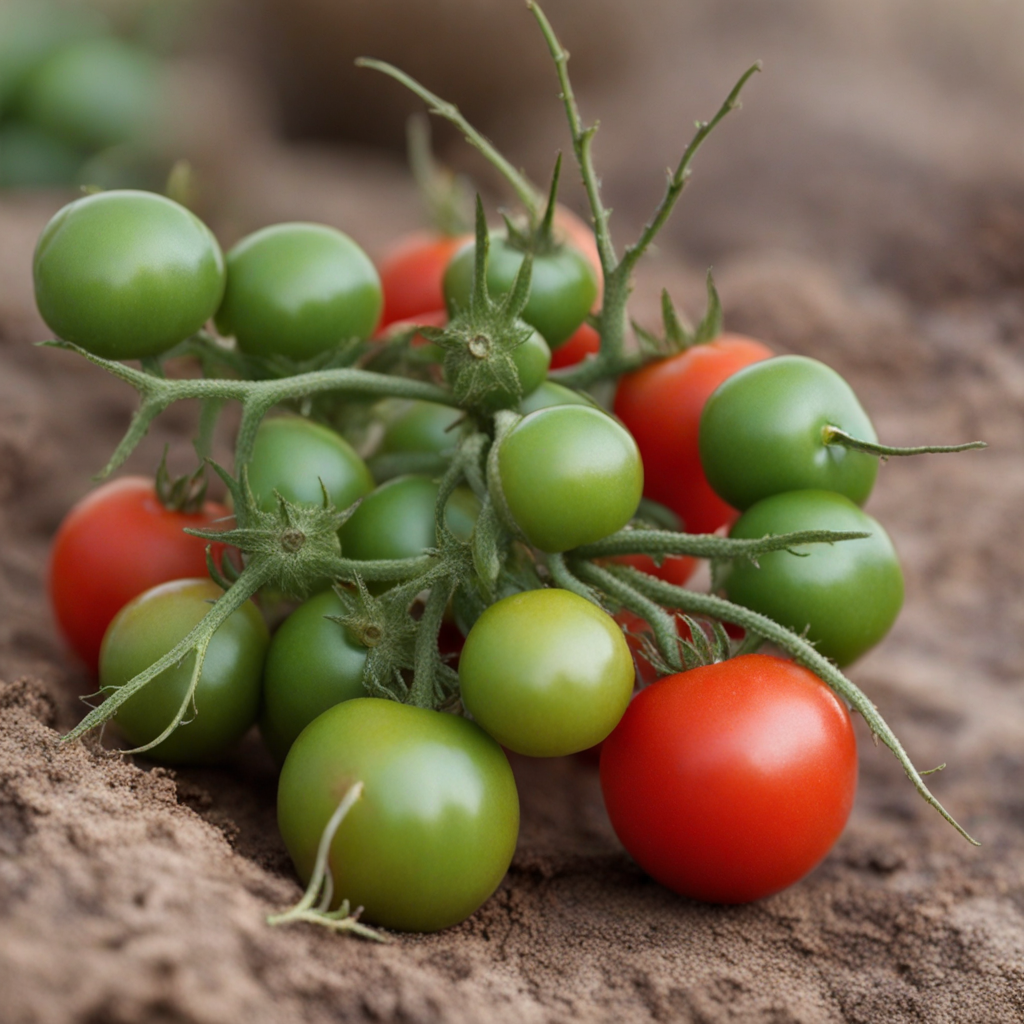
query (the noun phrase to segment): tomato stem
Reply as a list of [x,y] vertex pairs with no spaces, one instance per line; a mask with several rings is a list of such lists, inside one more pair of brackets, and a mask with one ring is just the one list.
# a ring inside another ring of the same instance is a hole
[[895,447],[867,441],[856,438],[834,425],[828,425],[822,428],[822,440],[825,445],[834,445],[864,453],[878,456],[884,460],[891,456],[910,456],[924,454],[954,453],[987,448],[987,442],[979,441],[947,446],[927,446]]

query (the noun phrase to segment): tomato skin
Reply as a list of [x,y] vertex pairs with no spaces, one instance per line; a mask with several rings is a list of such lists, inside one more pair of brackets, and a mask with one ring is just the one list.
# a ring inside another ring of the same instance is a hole
[[597,330],[584,321],[565,343],[560,346],[553,352],[550,369],[555,370],[565,368],[579,363],[589,355],[598,353],[600,346],[600,336]]
[[348,235],[328,226],[303,222],[272,225],[245,237],[227,254],[227,283],[223,302],[214,319],[220,333],[234,336],[241,351],[260,356],[281,355],[294,360],[308,360],[352,338],[367,339],[377,326],[383,301],[379,276],[368,256]]
[[265,511],[273,512],[277,507],[274,490],[293,503],[318,506],[323,504],[322,483],[337,510],[347,508],[374,488],[374,481],[367,466],[345,439],[325,426],[297,416],[275,416],[264,420],[258,429],[248,472],[249,483],[258,505]]
[[[50,601],[60,632],[93,674],[98,670],[100,648],[104,633],[117,612],[133,598],[159,584],[175,579],[206,575],[205,540],[183,533],[185,528],[205,528],[228,515],[226,507],[207,501],[200,512],[191,515],[166,509],[159,500],[152,480],[141,477],[124,477],[101,485],[76,504],[63,519],[52,542],[47,576]],[[216,545],[213,552],[217,558],[222,546]]]
[[[250,600],[234,612],[212,636],[195,694],[196,710],[170,736],[146,754],[155,759],[174,764],[200,764],[216,759],[255,723],[260,703],[260,682],[269,636],[267,626]],[[204,616],[223,591],[209,579],[181,579],[164,583],[136,597],[118,613],[105,634],[100,660],[100,686],[105,690],[119,688],[171,650]],[[162,673],[119,707],[114,719],[121,731],[135,747],[155,739],[169,725],[185,696],[192,672],[192,658],[188,658]]]
[[785,550],[758,556],[757,568],[749,560],[735,559],[723,568],[720,580],[729,600],[767,615],[798,633],[804,632],[820,653],[844,667],[883,639],[899,613],[904,593],[903,577],[894,547],[882,526],[845,497],[834,492],[806,490],[776,495],[756,503],[732,527],[731,536],[748,539],[794,531],[821,529],[870,532],[872,537],[826,545],[808,545],[795,549],[801,557]]
[[303,603],[280,626],[272,638],[265,662],[263,676],[263,701],[259,724],[261,733],[276,760],[281,764],[294,741],[311,720],[341,701],[367,696],[361,679],[368,650],[343,625],[326,617],[342,615],[343,605],[333,590],[325,590]]
[[782,356],[743,369],[724,382],[708,400],[701,418],[699,443],[701,459],[710,485],[725,501],[742,510],[773,494],[806,489],[834,490],[861,506],[871,493],[878,471],[877,457],[823,442],[822,430],[831,424],[859,439],[875,443],[877,437],[870,420],[849,385],[836,372],[821,362],[802,356]]
[[466,243],[468,236],[449,236],[426,232],[416,232],[403,239],[380,260],[378,266],[383,292],[383,311],[380,324],[382,328],[399,321],[410,320],[445,309],[445,302],[442,284],[445,270],[454,253]]
[[650,364],[621,378],[614,402],[614,411],[635,437],[644,462],[646,496],[669,507],[682,519],[687,532],[709,533],[734,520],[738,513],[712,490],[702,467],[698,439],[702,412],[708,398],[722,382],[744,367],[770,358],[774,353],[758,341],[735,335],[724,335],[705,344],[696,345],[679,354]]
[[[553,351],[573,335],[590,311],[597,294],[597,281],[592,267],[584,255],[571,246],[564,246],[555,252],[534,257],[529,299],[521,315],[523,320],[538,330]],[[475,242],[470,241],[454,255],[445,272],[444,290],[447,307],[453,317],[459,309],[468,308],[474,274]],[[507,245],[502,234],[493,234],[490,243],[487,278],[491,297],[498,298],[509,292],[524,257],[523,253]]]
[[523,418],[502,440],[498,456],[499,477],[508,511],[531,544],[546,552],[560,552],[601,539],[626,525],[636,512],[643,489],[643,468],[637,446],[626,429],[600,409],[580,405],[566,405],[539,409]]
[[470,629],[458,666],[463,703],[480,726],[506,748],[528,756],[549,757],[574,753],[599,743],[615,726],[629,702],[635,679],[633,660],[622,632],[613,619],[590,602],[566,590],[547,588],[514,594],[491,605]]
[[126,190],[93,194],[67,204],[48,222],[37,243],[33,264],[36,303],[41,315],[57,336],[104,358],[133,359],[162,353],[197,331],[215,313],[225,289],[225,264],[221,250],[210,230],[188,210],[167,198],[152,193]]
[[459,408],[423,400],[404,401],[389,410],[382,439],[376,453],[417,452],[439,454],[453,450],[458,444],[460,432],[456,425],[465,418],[465,413]]
[[709,902],[739,904],[763,898],[798,881],[824,858],[841,833],[853,805],[857,776],[856,742],[849,713],[840,700],[810,671],[784,660],[763,655],[748,655],[661,679],[640,692],[602,748],[600,774],[604,800],[615,832],[636,862],[655,879],[680,895]]
[[294,742],[281,772],[278,794],[278,825],[303,884],[308,881],[323,830],[350,786],[361,780],[365,790],[339,828],[331,847],[330,862],[336,904],[343,898],[364,909],[363,920],[390,928],[428,933],[459,923],[475,911],[495,890],[510,864],[520,824],[518,798],[511,769],[500,747],[477,726],[466,719],[380,699],[360,698],[336,705],[315,719]]

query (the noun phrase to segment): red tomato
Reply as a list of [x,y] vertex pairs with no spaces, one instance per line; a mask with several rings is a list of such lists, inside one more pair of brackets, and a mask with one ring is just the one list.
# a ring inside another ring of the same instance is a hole
[[98,487],[70,510],[58,529],[52,545],[48,574],[49,595],[56,620],[69,645],[95,674],[101,642],[109,623],[125,604],[151,587],[175,579],[207,576],[205,540],[183,533],[185,527],[202,528],[230,514],[223,505],[207,501],[200,513],[188,514],[167,509],[160,503],[152,480],[141,477],[124,477]]
[[713,492],[701,467],[698,443],[700,417],[707,399],[723,381],[744,367],[772,356],[771,350],[758,341],[735,335],[723,335],[708,343],[697,345],[677,355],[651,364],[622,378],[614,402],[614,412],[631,432],[641,451],[645,472],[645,495],[671,508],[683,521],[686,531],[693,533],[709,533],[735,520],[739,513]]
[[384,295],[384,306],[379,330],[397,321],[408,320],[419,322],[422,315],[445,309],[442,281],[445,269],[455,251],[463,245],[470,236],[447,236],[424,232],[419,232],[402,239],[380,262],[378,267]]
[[664,678],[639,692],[603,746],[600,771],[604,799],[615,832],[635,861],[659,882],[681,895],[710,902],[744,903],[772,894],[799,880],[824,858],[844,828],[852,806],[857,780],[857,750],[850,716],[844,704],[811,672],[788,661],[764,655],[749,655]]
[[600,334],[587,323],[583,323],[565,343],[553,351],[550,366],[551,370],[567,367],[580,362],[589,354],[597,353],[600,347]]

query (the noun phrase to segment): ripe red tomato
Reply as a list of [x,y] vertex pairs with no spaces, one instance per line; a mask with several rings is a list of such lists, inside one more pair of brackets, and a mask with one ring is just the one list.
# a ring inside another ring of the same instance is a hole
[[552,352],[550,369],[554,370],[574,365],[580,362],[589,354],[598,353],[600,346],[600,334],[585,321],[564,344]]
[[55,617],[65,639],[93,673],[97,672],[100,647],[105,631],[117,612],[134,597],[163,582],[188,577],[206,577],[205,540],[183,533],[186,527],[203,528],[230,513],[219,503],[207,502],[199,513],[191,514],[169,510],[158,499],[153,481],[143,477],[124,477],[100,486],[71,509],[59,527],[52,545],[48,575],[49,594]]
[[448,236],[425,232],[417,232],[406,237],[386,254],[378,266],[384,294],[384,305],[379,330],[397,321],[425,322],[420,317],[445,308],[442,281],[445,269],[455,251],[465,243],[469,236]]
[[614,412],[632,433],[641,451],[645,472],[645,495],[671,508],[683,521],[685,530],[692,533],[709,533],[735,520],[739,513],[711,491],[701,465],[698,443],[700,418],[707,399],[723,381],[747,365],[770,358],[774,353],[760,342],[735,335],[723,335],[710,342],[694,346],[677,355],[651,364],[622,378],[614,402]]
[[764,655],[748,655],[663,678],[640,692],[603,746],[600,769],[605,804],[617,835],[636,862],[659,882],[681,895],[710,902],[744,903],[770,895],[798,881],[823,859],[844,828],[854,800],[857,776],[856,741],[847,707],[811,672],[791,662]]

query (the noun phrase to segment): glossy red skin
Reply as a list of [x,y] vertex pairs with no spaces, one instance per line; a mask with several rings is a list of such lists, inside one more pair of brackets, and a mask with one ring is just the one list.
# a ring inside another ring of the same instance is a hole
[[614,411],[634,436],[641,452],[645,470],[645,496],[672,509],[683,521],[686,532],[709,533],[734,521],[740,514],[712,491],[701,466],[698,443],[701,414],[709,396],[723,381],[744,367],[771,357],[774,352],[758,341],[735,335],[722,335],[709,343],[697,345],[677,355],[650,364],[622,378],[614,402]]
[[847,707],[811,672],[793,663],[764,655],[749,655],[661,679],[636,695],[619,724],[603,744],[600,771],[604,799],[614,830],[632,857],[657,881],[683,896],[714,903],[743,903],[763,898],[798,881],[824,858],[842,831],[854,802],[858,751]]
[[422,322],[420,316],[445,308],[442,281],[445,269],[454,252],[466,242],[469,236],[448,236],[425,232],[418,232],[403,239],[380,261],[378,267],[384,294],[384,306],[379,330],[398,321]]
[[48,570],[48,589],[55,618],[66,641],[94,675],[98,670],[100,645],[108,625],[125,604],[153,586],[176,579],[207,576],[206,541],[184,533],[184,528],[205,528],[230,513],[219,503],[207,502],[200,513],[188,515],[166,509],[157,497],[153,481],[143,477],[123,477],[98,487],[70,510],[53,539]]
[[587,323],[583,323],[567,341],[552,352],[550,369],[554,370],[572,366],[582,361],[588,355],[598,353],[600,346],[600,334]]

